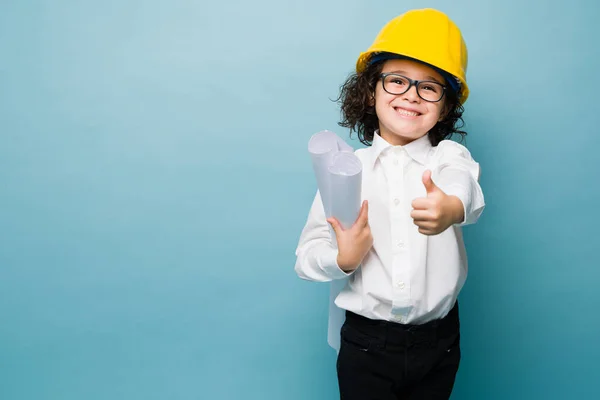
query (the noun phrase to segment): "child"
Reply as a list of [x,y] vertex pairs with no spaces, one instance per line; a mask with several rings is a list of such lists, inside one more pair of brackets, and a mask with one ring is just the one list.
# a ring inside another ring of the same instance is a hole
[[[354,152],[362,163],[362,207],[354,226],[344,230],[335,218],[326,219],[319,193],[315,198],[298,244],[295,270],[301,278],[321,282],[349,277],[347,285],[335,300],[336,305],[346,311],[337,363],[338,384],[342,399],[449,399],[460,360],[460,337],[457,298],[467,276],[467,262],[460,226],[476,222],[484,208],[484,199],[479,183],[479,167],[465,147],[449,139],[455,134],[466,135],[461,129],[463,104],[470,93],[466,82],[467,50],[459,29],[444,13],[430,9],[410,11],[393,19],[381,31],[370,48],[358,58],[356,70],[343,85],[339,99],[343,117],[341,125],[357,132],[361,142],[369,147]],[[334,228],[337,240],[337,248],[332,244],[328,223]]]

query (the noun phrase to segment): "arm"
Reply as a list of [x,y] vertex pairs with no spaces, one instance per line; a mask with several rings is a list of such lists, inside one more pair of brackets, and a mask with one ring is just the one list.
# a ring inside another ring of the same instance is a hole
[[479,165],[474,161],[466,148],[454,142],[448,141],[442,141],[437,147],[433,162],[432,171],[426,170],[423,175],[423,181],[426,191],[426,197],[418,198],[412,202],[411,218],[418,227],[420,233],[427,235],[436,235],[444,231],[454,224],[460,226],[475,223],[481,214],[485,205],[483,194],[478,182],[479,176]]
[[344,272],[337,264],[338,251],[336,247],[332,242],[330,230],[326,218],[320,194],[317,192],[308,216],[307,221],[302,231],[296,251],[296,258],[295,270],[300,278],[313,281],[324,282],[347,277],[352,274]]
[[453,141],[445,140],[438,145],[437,150],[436,157],[437,164],[433,170],[433,179],[438,187],[447,195],[459,199],[462,204],[463,210],[462,214],[463,218],[454,222],[458,225],[474,224],[479,218],[485,206],[485,202],[482,190],[479,184],[480,170],[479,164],[473,159],[467,148]]

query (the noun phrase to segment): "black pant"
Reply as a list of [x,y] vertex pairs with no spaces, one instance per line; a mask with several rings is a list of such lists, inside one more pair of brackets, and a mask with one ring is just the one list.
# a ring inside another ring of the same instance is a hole
[[448,399],[452,391],[461,356],[460,351],[460,331],[458,309],[457,303],[445,318],[420,325],[405,325],[386,321],[372,320],[350,312],[346,312],[346,320],[341,331],[341,346],[337,361],[337,371],[341,400],[375,400],[422,399],[427,400]]

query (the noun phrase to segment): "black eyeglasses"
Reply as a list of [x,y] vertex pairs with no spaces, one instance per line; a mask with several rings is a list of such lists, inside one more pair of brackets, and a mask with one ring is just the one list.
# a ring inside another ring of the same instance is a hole
[[434,81],[424,81],[414,80],[402,75],[394,73],[383,73],[379,76],[381,77],[383,89],[388,93],[394,95],[400,95],[406,93],[413,86],[415,86],[418,96],[422,99],[429,102],[439,102],[445,94],[446,86]]

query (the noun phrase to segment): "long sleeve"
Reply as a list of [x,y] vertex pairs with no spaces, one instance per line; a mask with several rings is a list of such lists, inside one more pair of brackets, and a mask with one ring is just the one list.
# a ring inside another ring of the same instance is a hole
[[346,278],[350,275],[341,270],[337,264],[337,257],[338,253],[337,249],[332,242],[329,225],[326,220],[323,204],[319,193],[317,192],[310,210],[307,221],[302,231],[296,251],[296,258],[295,270],[300,278],[313,281],[324,282],[333,280]]
[[485,206],[485,202],[482,190],[479,184],[480,168],[479,164],[473,159],[467,148],[455,142],[448,140],[444,140],[437,146],[435,158],[435,167],[432,173],[432,178],[438,187],[439,187],[448,195],[453,195],[457,197],[462,201],[464,208],[464,218],[463,222],[457,225],[466,225],[475,223],[479,218]]

